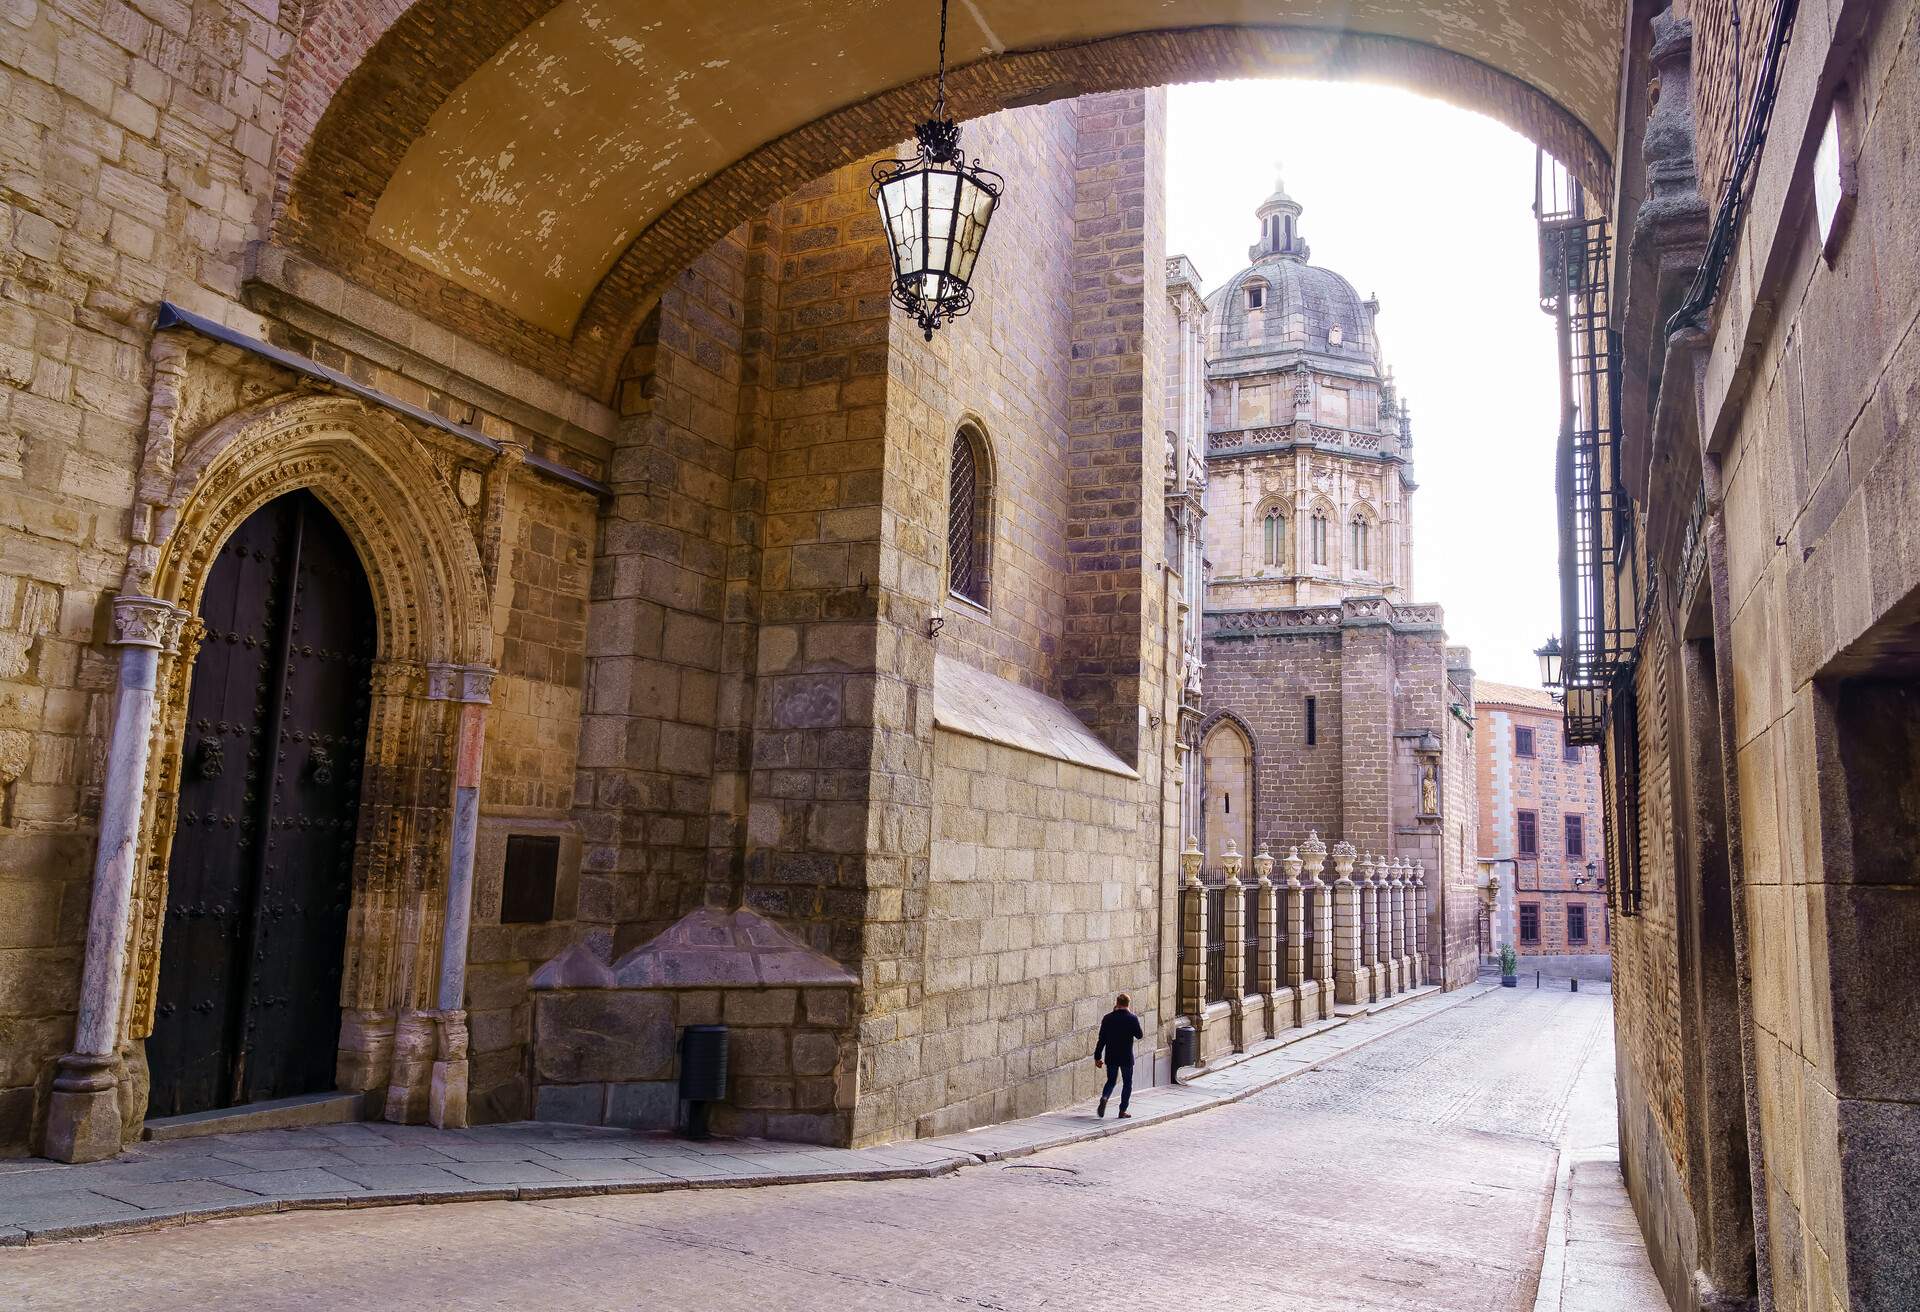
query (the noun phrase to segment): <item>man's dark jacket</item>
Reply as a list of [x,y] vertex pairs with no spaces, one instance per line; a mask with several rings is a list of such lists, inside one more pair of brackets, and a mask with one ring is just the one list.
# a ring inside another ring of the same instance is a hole
[[1114,1066],[1130,1065],[1134,1062],[1133,1043],[1144,1036],[1139,1018],[1127,1009],[1116,1009],[1103,1017],[1094,1053],[1095,1060],[1100,1061],[1103,1056]]

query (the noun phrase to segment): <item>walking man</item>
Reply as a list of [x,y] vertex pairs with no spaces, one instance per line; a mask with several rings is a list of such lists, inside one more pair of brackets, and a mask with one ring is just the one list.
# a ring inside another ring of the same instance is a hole
[[1102,1019],[1093,1059],[1096,1068],[1102,1066],[1104,1057],[1108,1072],[1097,1110],[1099,1116],[1104,1117],[1117,1079],[1121,1082],[1122,1090],[1118,1119],[1130,1119],[1129,1107],[1133,1084],[1134,1059],[1133,1043],[1144,1036],[1139,1018],[1131,1012],[1129,995],[1122,993],[1116,997],[1115,1008]]

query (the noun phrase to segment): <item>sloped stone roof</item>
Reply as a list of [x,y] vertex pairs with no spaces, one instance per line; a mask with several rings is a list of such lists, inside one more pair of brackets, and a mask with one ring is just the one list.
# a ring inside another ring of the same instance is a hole
[[[1210,312],[1209,354],[1298,351],[1376,367],[1379,359],[1373,317],[1353,286],[1336,272],[1278,253],[1267,255],[1235,275],[1205,299]],[[1256,326],[1247,302],[1246,286],[1258,280],[1268,288]],[[1338,325],[1342,337],[1338,347],[1329,347],[1329,330]]]
[[603,988],[684,988],[852,986],[858,982],[854,975],[832,959],[808,947],[784,929],[751,910],[720,911],[704,907],[688,913],[663,932],[610,965],[587,944],[573,944],[537,970],[528,983],[534,989]]
[[1064,704],[1046,695],[978,669],[945,654],[935,654],[935,726],[970,736],[1130,778],[1139,777]]

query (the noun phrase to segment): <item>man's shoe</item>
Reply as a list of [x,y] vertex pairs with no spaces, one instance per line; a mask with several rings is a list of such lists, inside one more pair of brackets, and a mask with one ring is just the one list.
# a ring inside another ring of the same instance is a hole
[[1124,1111],[1119,1112],[1116,1119],[1131,1119],[1131,1113],[1123,1110]]
[[1097,1111],[1097,1116],[1104,1118],[1107,1110],[1108,1100],[1104,1097],[1099,1100]]

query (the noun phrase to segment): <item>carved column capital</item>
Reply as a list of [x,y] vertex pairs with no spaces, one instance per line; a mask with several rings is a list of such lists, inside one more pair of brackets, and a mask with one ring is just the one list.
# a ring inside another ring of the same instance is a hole
[[176,649],[188,613],[159,598],[137,594],[115,595],[112,602],[112,629],[109,646],[140,646],[170,650]]

